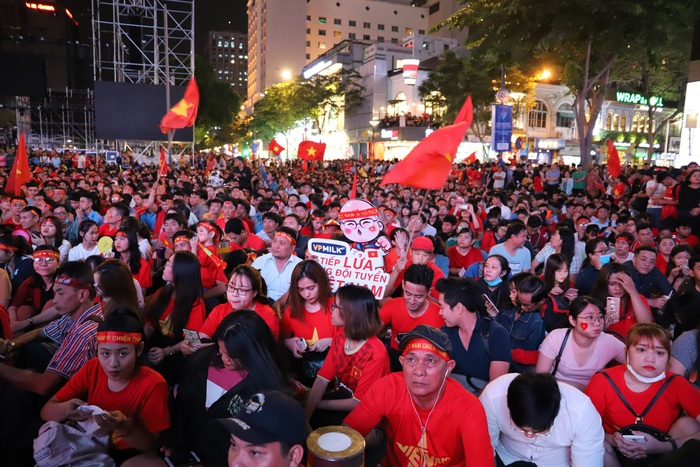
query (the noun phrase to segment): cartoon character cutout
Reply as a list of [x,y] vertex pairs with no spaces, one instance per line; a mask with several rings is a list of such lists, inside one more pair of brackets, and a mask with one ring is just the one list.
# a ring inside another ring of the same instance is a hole
[[386,236],[382,235],[384,225],[379,219],[379,214],[378,209],[366,200],[358,199],[352,199],[345,203],[342,207],[338,215],[341,229],[346,238],[353,242],[352,247],[360,251],[373,250],[381,250],[382,254],[386,254],[390,252],[391,248],[391,242]]

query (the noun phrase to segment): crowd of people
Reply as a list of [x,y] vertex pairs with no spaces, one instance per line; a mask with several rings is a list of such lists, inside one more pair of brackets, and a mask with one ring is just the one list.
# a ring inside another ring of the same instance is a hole
[[[18,194],[0,195],[0,446],[8,465],[64,465],[59,455],[85,450],[103,465],[166,465],[163,457],[206,465],[303,465],[307,456],[306,435],[315,428],[345,424],[366,438],[366,465],[564,466],[691,465],[700,456],[700,312],[700,170],[696,162],[682,168],[624,167],[622,176],[610,176],[605,166],[533,165],[514,160],[454,165],[441,191],[380,184],[397,161],[307,161],[249,160],[199,153],[193,166],[174,166],[166,173],[132,160],[128,167],[47,158],[35,153],[32,178]],[[359,249],[342,208],[352,199],[363,199],[387,240],[383,269],[390,277],[383,297],[360,285],[337,285],[307,246],[311,239],[340,239]],[[0,167],[0,187],[10,174]]]

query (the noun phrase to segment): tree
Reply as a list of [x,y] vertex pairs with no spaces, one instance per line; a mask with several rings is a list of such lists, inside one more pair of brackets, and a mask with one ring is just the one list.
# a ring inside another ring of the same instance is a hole
[[[602,106],[616,60],[647,39],[649,32],[645,27],[652,18],[658,28],[673,28],[677,21],[679,11],[696,12],[698,0],[647,0],[640,2],[629,0],[470,0],[467,5],[438,26],[462,29],[469,26],[470,36],[466,45],[474,51],[493,55],[504,62],[526,63],[539,62],[553,64],[563,71],[563,79],[574,95],[574,109],[581,152],[581,163],[587,168],[590,163],[594,128]],[[654,38],[662,44],[667,37],[659,35]]]
[[204,58],[198,55],[195,58],[195,74],[200,93],[200,101],[195,130],[195,142],[209,146],[224,144],[226,140],[226,133],[225,129],[229,127],[236,121],[242,102],[241,96],[231,88],[230,84],[218,80],[211,64]]
[[[461,108],[467,96],[471,95],[474,108],[474,117],[471,129],[482,143],[489,130],[489,124],[491,117],[491,106],[495,101],[495,94],[501,87],[502,66],[495,57],[473,54],[468,57],[459,58],[453,51],[447,51],[438,66],[429,74],[427,79],[419,86],[419,94],[424,99],[440,100],[440,104],[447,108],[444,117],[444,122],[452,122]],[[519,92],[529,96],[534,92],[534,77],[522,72],[518,66],[513,65],[506,67],[506,88],[512,92]]]

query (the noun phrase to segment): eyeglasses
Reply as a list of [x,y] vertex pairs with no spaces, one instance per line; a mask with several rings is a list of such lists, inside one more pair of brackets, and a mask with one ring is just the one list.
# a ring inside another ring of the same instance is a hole
[[515,302],[518,307],[524,311],[530,311],[540,303],[541,302],[536,302],[529,304],[524,304],[517,298],[516,297]]
[[511,419],[511,430],[522,434],[529,438],[533,438],[538,436],[549,437],[551,436],[551,427],[546,430],[541,432],[537,432],[519,429]]
[[593,254],[606,254],[610,251],[609,248],[605,248],[605,249],[598,250],[594,250]]
[[235,286],[231,284],[227,284],[226,289],[229,292],[235,295],[244,295],[253,290],[252,288],[248,289],[235,287]]
[[578,318],[582,320],[588,322],[586,323],[597,324],[603,323],[605,322],[605,318],[602,314],[597,316],[579,316]]
[[53,258],[34,258],[33,261],[38,264],[51,264],[56,260]]
[[331,309],[338,309],[342,311],[342,308],[341,307],[337,305],[335,301],[334,300],[331,304]]

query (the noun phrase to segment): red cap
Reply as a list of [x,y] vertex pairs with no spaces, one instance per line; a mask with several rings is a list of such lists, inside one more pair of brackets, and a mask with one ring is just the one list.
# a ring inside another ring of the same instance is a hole
[[425,237],[419,237],[414,239],[411,245],[411,249],[418,250],[422,250],[430,252],[434,252],[434,246],[431,240]]

